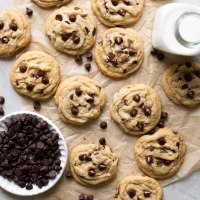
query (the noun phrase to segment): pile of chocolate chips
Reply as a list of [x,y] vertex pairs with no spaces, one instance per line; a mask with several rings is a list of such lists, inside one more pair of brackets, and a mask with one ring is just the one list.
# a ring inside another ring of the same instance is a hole
[[[83,61],[83,59],[81,55],[79,55],[75,57],[75,62],[81,65],[82,65]],[[85,55],[88,61],[91,62],[93,60],[93,56],[92,52],[87,52],[89,53],[85,53],[87,54]],[[86,63],[84,66],[87,71],[89,72],[91,69],[91,64],[90,63]]]
[[4,122],[7,128],[7,131],[0,131],[0,175],[14,182],[22,188],[26,188],[27,190],[31,190],[33,188],[33,184],[35,184],[40,188],[47,185],[50,179],[55,178],[62,168],[61,165],[59,144],[58,143],[59,135],[53,130],[51,130],[48,123],[42,119],[36,116],[28,114],[20,114],[9,118],[9,119]]

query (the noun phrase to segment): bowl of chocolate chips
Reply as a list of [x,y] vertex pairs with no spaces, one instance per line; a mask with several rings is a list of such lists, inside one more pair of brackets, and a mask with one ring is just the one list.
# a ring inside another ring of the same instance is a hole
[[43,116],[32,112],[19,112],[15,113],[12,113],[0,119],[0,187],[7,191],[16,195],[25,196],[31,196],[43,193],[53,187],[61,177],[66,167],[68,154],[66,143],[62,134],[55,124]]

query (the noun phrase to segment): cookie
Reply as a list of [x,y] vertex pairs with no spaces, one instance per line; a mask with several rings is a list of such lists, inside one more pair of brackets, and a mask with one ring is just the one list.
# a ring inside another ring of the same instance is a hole
[[92,48],[95,43],[96,37],[96,23],[94,17],[90,11],[83,7],[75,6],[66,6],[68,7],[63,7],[53,12],[49,17],[46,23],[46,34],[52,44],[58,51],[74,56],[83,54],[87,52],[91,48]]
[[92,8],[95,14],[101,22],[105,25],[109,27],[122,26],[130,25],[134,23],[139,20],[140,16],[141,17],[144,6],[144,0],[91,0]]
[[76,125],[81,125],[86,123],[98,117],[100,114],[106,101],[105,91],[104,90],[98,83],[93,80],[86,77],[80,76],[76,76],[65,79],[62,83],[61,83],[56,93],[55,98],[55,102],[58,106],[59,114],[61,118],[64,122],[69,123]]
[[178,171],[182,164],[184,160],[184,155],[186,150],[186,146],[183,137],[177,133],[172,131],[170,128],[163,128],[158,130],[155,134],[151,135],[142,136],[137,142],[135,146],[135,154],[137,163],[141,171],[145,173],[147,175],[154,178],[159,179],[165,179],[170,177],[176,173]]
[[13,56],[20,50],[27,46],[30,43],[31,39],[31,31],[29,23],[27,19],[20,11],[13,9],[7,9],[0,11],[0,58],[5,58]]
[[112,103],[110,109],[111,115],[112,117],[124,132],[133,135],[142,135],[148,132],[154,128],[160,120],[161,112],[161,103],[160,98],[154,89],[146,85],[140,84],[133,85],[127,85],[122,88],[114,95]]
[[109,181],[114,178],[117,172],[118,166],[118,158],[116,154],[112,152],[111,148],[106,145],[88,144],[81,144],[74,148],[71,153],[70,160],[70,169],[73,176],[76,181],[81,184],[85,186],[93,186],[101,184]]
[[160,185],[155,179],[148,177],[135,176],[131,175],[120,181],[118,188],[118,190],[114,198],[114,200],[143,200],[147,199],[156,200],[162,200],[162,189]]
[[102,39],[102,42],[98,43],[95,52],[95,60],[101,72],[106,75],[113,78],[121,78],[126,77],[131,74],[137,70],[138,70],[142,63],[144,56],[143,41],[141,36],[135,30],[131,29],[115,28],[111,28],[104,32]]
[[51,56],[43,52],[39,51],[30,51],[20,56],[17,60],[13,65],[10,72],[10,80],[15,90],[20,94],[26,96],[35,100],[45,100],[51,97],[55,93],[60,81],[60,76],[59,72],[60,70],[58,62]]
[[168,67],[163,76],[162,83],[163,88],[166,94],[173,102],[177,104],[181,104],[187,106],[195,106],[199,104],[200,104],[200,65],[199,63],[191,62],[187,62],[179,64],[174,64]]
[[43,8],[47,8],[58,7],[62,6],[70,2],[72,0],[31,0],[39,6]]

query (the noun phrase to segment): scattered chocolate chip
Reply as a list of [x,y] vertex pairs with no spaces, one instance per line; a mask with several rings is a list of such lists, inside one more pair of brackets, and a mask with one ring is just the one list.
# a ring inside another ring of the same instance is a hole
[[90,177],[94,177],[95,175],[96,174],[94,169],[89,169],[88,174]]
[[5,102],[5,98],[2,96],[0,96],[0,105],[3,105]]
[[3,108],[1,106],[0,108],[0,116],[3,116],[5,113]]
[[123,9],[120,9],[117,13],[122,16],[124,17],[125,16],[127,11]]
[[74,107],[72,108],[71,109],[71,113],[75,116],[77,116],[79,112],[78,108]]
[[33,91],[34,87],[35,86],[31,84],[27,84],[26,88],[27,88],[28,91]]
[[82,95],[82,91],[78,88],[75,90],[75,94],[78,96],[81,96]]
[[0,29],[1,31],[4,27],[4,23],[1,19],[0,21]]
[[83,60],[81,56],[79,55],[75,57],[75,62],[81,64],[82,64]]
[[161,61],[165,59],[165,55],[164,54],[160,52],[161,53],[156,54],[158,55],[156,56],[159,61]]
[[76,35],[73,36],[73,41],[75,44],[79,44],[80,40],[80,39],[81,38]]
[[103,121],[100,123],[100,127],[103,129],[106,129],[107,127],[107,122]]
[[144,131],[144,127],[145,127],[143,122],[137,122],[137,125],[136,125],[140,131]]
[[56,20],[61,21],[63,20],[63,16],[59,14],[58,13],[55,17]]
[[121,37],[115,37],[114,39],[116,44],[118,45],[122,44],[123,40],[123,38]]
[[145,107],[144,109],[144,113],[146,116],[150,116],[151,114],[151,109],[149,107]]
[[32,11],[31,9],[27,7],[26,9],[26,13],[28,16],[32,16],[33,13],[33,9]]
[[138,94],[134,96],[133,99],[134,101],[138,103],[138,101],[139,103],[141,98]]
[[152,192],[145,190],[144,193],[144,197],[150,197]]
[[148,164],[152,164],[153,162],[153,156],[149,155],[151,156],[146,156],[146,161]]
[[19,69],[21,73],[25,73],[27,70],[27,66],[25,64],[21,64],[19,67]]
[[192,64],[191,62],[185,62],[186,67],[189,68],[193,65]]
[[41,105],[39,101],[35,101],[34,104],[33,108],[34,106],[34,110],[39,111],[41,109]]
[[130,111],[130,116],[133,117],[135,117],[137,115],[138,111],[136,109],[132,109],[131,113]]
[[134,198],[136,194],[136,191],[132,189],[127,192],[130,198]]
[[6,36],[5,36],[1,39],[2,41],[2,43],[7,44],[9,42],[9,38]]
[[72,14],[70,16],[69,14],[69,19],[71,22],[75,22],[76,20],[76,15]]
[[72,178],[73,177],[71,171],[67,171],[66,176],[66,178]]
[[107,167],[108,166],[104,164],[100,164],[99,163],[98,168],[100,171],[104,171]]
[[100,138],[99,141],[100,144],[102,145],[106,145],[106,139],[104,138]]
[[46,76],[45,75],[42,79],[42,83],[45,84],[49,84],[49,78]]
[[187,97],[190,99],[194,99],[195,93],[194,91],[190,91],[187,93]]
[[154,48],[154,49],[151,50],[151,55],[153,56],[157,56],[158,54],[158,50]]
[[91,65],[92,64],[88,63],[84,65],[85,69],[89,72],[91,69]]
[[168,113],[166,112],[162,112],[161,115],[162,120],[163,119],[167,119],[168,117]]
[[119,0],[111,0],[111,1],[114,6],[117,6],[119,4]]
[[90,61],[92,61],[93,57],[93,54],[90,52],[89,51],[86,55],[86,58]]
[[163,128],[164,127],[164,123],[165,123],[163,119],[160,119],[160,120],[157,125],[159,128]]
[[11,22],[9,25],[9,28],[14,31],[17,31],[18,29],[18,27],[16,23],[15,22]]

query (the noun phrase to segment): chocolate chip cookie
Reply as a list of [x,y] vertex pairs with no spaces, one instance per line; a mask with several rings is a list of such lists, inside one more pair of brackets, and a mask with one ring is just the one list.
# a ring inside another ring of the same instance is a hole
[[158,179],[163,179],[168,178],[175,174],[178,171],[182,164],[184,160],[184,155],[186,150],[186,146],[183,137],[179,134],[175,132],[174,132],[169,128],[163,128],[158,130],[155,134],[151,135],[142,136],[137,142],[135,149],[136,160],[138,165],[142,172],[151,177]]
[[131,199],[136,200],[143,200],[147,199],[156,200],[162,200],[162,189],[160,185],[155,179],[148,177],[135,176],[131,175],[120,181],[118,188],[118,190],[114,198],[114,200],[127,200]]
[[142,135],[146,133],[152,129],[156,126],[160,119],[161,113],[161,103],[160,98],[154,89],[146,85],[140,84],[133,85],[127,85],[122,88],[114,95],[112,103],[110,109],[112,117],[124,132],[133,135]]
[[80,55],[85,53],[94,45],[96,38],[96,22],[94,17],[90,11],[83,7],[75,6],[66,6],[68,7],[63,7],[53,12],[49,17],[46,23],[46,34],[49,38],[50,41],[54,47],[61,52],[71,55]]
[[86,123],[98,117],[100,114],[106,101],[105,91],[104,90],[98,83],[93,80],[86,77],[80,76],[76,76],[65,79],[62,83],[61,83],[56,93],[55,98],[55,102],[58,106],[59,114],[61,118],[64,122],[73,124],[77,125],[81,125]]
[[31,0],[39,6],[43,8],[44,8],[59,7],[66,4],[70,2],[72,0]]
[[143,9],[144,5],[144,0],[91,0],[92,8],[94,12],[100,21],[105,25],[109,27],[114,27],[119,25],[121,26],[130,25],[138,21],[142,14]]
[[73,149],[70,158],[70,168],[73,176],[76,181],[81,184],[87,186],[92,186],[100,184],[107,182],[113,178],[114,178],[117,172],[118,166],[118,158],[116,154],[111,150],[111,148],[106,145],[96,144],[83,144],[79,145]]
[[20,11],[13,9],[7,9],[0,11],[0,58],[4,58],[13,56],[20,50],[25,47],[30,43],[31,39],[31,31],[29,23],[27,19]]
[[98,43],[96,48],[95,55],[95,60],[101,72],[110,77],[117,78],[121,78],[126,77],[137,70],[138,70],[142,63],[144,55],[143,45],[143,41],[141,36],[135,30],[131,29],[115,28],[111,28],[113,29],[108,29],[103,35],[102,40],[103,41]]
[[187,106],[195,106],[199,104],[200,104],[200,65],[199,63],[191,62],[187,62],[179,64],[174,64],[168,67],[163,76],[162,82],[163,88],[166,94],[173,102],[177,104],[181,104]]
[[60,78],[60,76],[59,71],[60,71],[58,62],[51,56],[43,52],[39,51],[29,51],[18,58],[16,62],[13,65],[10,72],[10,80],[15,90],[20,94],[36,100],[45,100],[51,97],[55,92],[59,84]]

